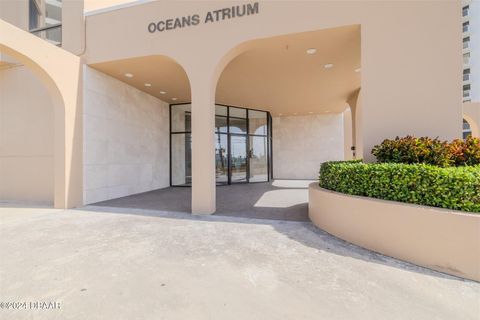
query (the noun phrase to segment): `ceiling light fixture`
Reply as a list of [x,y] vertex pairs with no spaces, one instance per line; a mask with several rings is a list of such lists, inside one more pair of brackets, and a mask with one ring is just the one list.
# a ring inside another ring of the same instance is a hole
[[311,112],[307,112],[310,114],[314,113],[310,111]]
[[327,63],[329,64],[325,64],[324,67],[325,69],[329,69],[333,67],[334,65],[331,63]]
[[356,71],[354,72],[359,73],[361,70],[361,68],[358,68],[354,70]]
[[159,93],[163,95],[167,94],[166,93],[165,91],[160,91]]
[[131,78],[133,77],[133,74],[131,73],[125,73],[124,75],[126,76],[124,77]]
[[317,50],[315,49],[317,48],[310,48],[306,50],[306,53],[310,55],[311,55],[315,54]]
[[178,99],[174,97],[175,98],[173,98],[170,100],[176,101]]
[[150,87],[153,86],[149,83],[145,83],[144,86],[146,87]]

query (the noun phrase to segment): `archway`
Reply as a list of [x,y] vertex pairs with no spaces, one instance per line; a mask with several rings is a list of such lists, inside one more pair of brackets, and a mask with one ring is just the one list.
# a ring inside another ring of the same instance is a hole
[[[146,192],[156,192],[157,197],[150,202],[160,209],[166,208],[166,202],[159,190],[172,186],[182,186],[191,185],[192,173],[191,165],[192,121],[191,92],[189,79],[183,67],[175,60],[165,55],[157,54],[102,62],[89,65],[85,68],[85,143],[85,200],[87,204],[124,197]],[[112,206],[119,202],[109,201]]]
[[[359,104],[360,72],[360,26],[352,25],[343,27],[286,35],[248,41],[239,45],[228,51],[220,62],[215,96],[217,104],[257,109],[270,112],[272,119],[272,168],[271,179],[275,180],[268,191],[245,200],[244,203],[258,197],[244,212],[264,217],[266,208],[281,215],[295,214],[295,208],[305,209],[306,197],[299,199],[298,204],[294,201],[285,202],[286,195],[305,194],[308,181],[317,180],[320,163],[331,160],[341,160],[349,156],[345,146],[346,142],[350,140],[348,150],[352,145],[355,129],[349,128],[350,139],[345,139],[344,123],[351,127],[353,121],[345,121],[344,113],[346,104],[353,105],[350,119],[358,117],[354,111]],[[217,213],[223,213],[227,207],[230,212],[238,211],[236,207],[224,205],[221,198],[217,202]],[[251,165],[256,160],[250,152],[246,170],[251,170]],[[299,179],[305,181],[303,186],[298,184]],[[252,133],[247,129],[246,137]],[[251,185],[250,190],[259,189]],[[220,195],[223,189],[217,189]],[[302,188],[305,192],[298,192]]]
[[216,88],[216,103],[265,110],[271,113],[273,120],[273,178],[316,179],[319,163],[330,160],[341,160],[345,157],[343,123],[343,114],[346,104],[350,103],[356,107],[359,94],[360,80],[360,26],[353,25],[326,29],[254,40],[243,43],[228,52],[220,63],[224,68],[219,76]]
[[474,137],[479,137],[479,128],[477,123],[475,123],[474,119],[469,116],[464,114],[463,117],[463,127],[462,134],[464,140],[469,135],[470,135]]
[[[47,42],[0,19],[0,52],[12,57],[24,65],[35,74],[46,87],[52,99],[54,111],[54,204],[55,208],[68,208],[81,205],[83,200],[82,193],[83,176],[82,171],[82,135],[83,131],[82,122],[81,69],[80,58]],[[2,181],[3,184],[9,181]]]

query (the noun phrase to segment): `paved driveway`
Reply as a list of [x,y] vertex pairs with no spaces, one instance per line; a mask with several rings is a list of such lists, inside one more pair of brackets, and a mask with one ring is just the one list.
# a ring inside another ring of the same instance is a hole
[[50,310],[21,310],[0,309],[0,319],[196,319],[295,319],[480,319],[480,284],[452,277],[391,259],[345,243],[313,227],[310,223],[217,216],[209,217],[195,217],[188,214],[102,207],[87,207],[77,210],[68,210],[12,208],[5,205],[0,210],[0,297],[3,302],[51,301],[60,303],[60,309]]

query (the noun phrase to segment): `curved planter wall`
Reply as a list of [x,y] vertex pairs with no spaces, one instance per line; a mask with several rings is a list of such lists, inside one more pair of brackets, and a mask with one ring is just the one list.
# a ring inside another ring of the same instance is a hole
[[480,215],[460,213],[456,211],[348,195],[323,189],[316,182],[309,185],[309,217],[316,226],[335,236],[357,245],[386,255],[449,274],[474,280],[480,281]]

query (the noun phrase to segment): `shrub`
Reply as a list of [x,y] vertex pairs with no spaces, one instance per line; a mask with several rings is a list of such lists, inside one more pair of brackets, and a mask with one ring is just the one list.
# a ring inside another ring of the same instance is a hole
[[480,164],[480,139],[469,136],[465,141],[463,140],[456,139],[449,145],[450,151],[454,165],[459,166],[469,165],[471,166]]
[[383,163],[404,163],[408,164],[419,163],[429,164],[444,167],[452,166],[475,165],[480,164],[480,139],[471,137],[468,137],[466,141],[460,140],[455,140],[450,143],[445,141],[441,141],[437,138],[433,139],[426,137],[416,138],[412,136],[407,136],[401,138],[397,137],[393,140],[386,139],[380,145],[376,145],[372,150],[372,154],[376,157],[378,162]]
[[359,162],[345,161],[347,162],[327,162],[322,164],[320,171],[319,184],[323,188],[343,193],[395,201],[473,212],[480,212],[480,166],[451,167],[447,168],[422,164],[401,164],[393,163],[367,164]]

